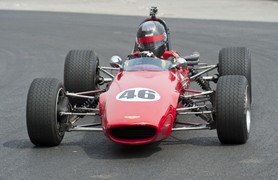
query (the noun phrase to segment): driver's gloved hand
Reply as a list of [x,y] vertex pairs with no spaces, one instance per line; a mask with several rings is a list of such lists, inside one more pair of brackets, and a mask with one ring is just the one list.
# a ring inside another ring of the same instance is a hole
[[139,53],[138,57],[155,57],[154,53],[150,51],[143,51]]
[[137,58],[136,56],[132,55],[128,55],[127,58],[128,60],[132,59]]

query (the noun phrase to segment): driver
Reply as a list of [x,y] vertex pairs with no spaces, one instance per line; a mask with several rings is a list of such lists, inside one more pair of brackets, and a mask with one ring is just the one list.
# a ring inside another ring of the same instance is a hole
[[[167,43],[168,41],[166,32],[164,27],[160,22],[156,21],[148,20],[150,21],[143,22],[139,27],[137,34],[134,52],[133,54],[128,56],[127,59],[132,59],[140,57],[150,57],[163,59],[172,61],[173,63],[180,57],[175,51],[171,51],[167,50]],[[188,72],[188,68],[185,69],[181,71],[180,70],[181,78],[182,78],[183,90],[185,90],[187,86],[187,81],[189,81],[188,77],[186,80],[185,76]]]
[[144,22],[140,25],[138,29],[137,34],[134,53],[133,54],[128,56],[128,59],[132,59],[138,57],[154,57],[167,60],[171,60],[168,58],[178,58],[179,56],[176,52],[172,51],[168,51],[166,45],[168,40],[167,39],[167,35],[164,27],[160,22],[156,21],[150,21],[152,20]]

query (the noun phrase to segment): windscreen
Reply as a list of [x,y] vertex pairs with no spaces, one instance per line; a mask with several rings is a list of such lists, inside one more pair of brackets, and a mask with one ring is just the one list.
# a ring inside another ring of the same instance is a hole
[[167,60],[163,60],[156,58],[142,57],[144,58],[136,58],[129,60],[125,61],[124,66],[124,70],[127,71],[168,71],[170,68],[172,64],[172,62]]

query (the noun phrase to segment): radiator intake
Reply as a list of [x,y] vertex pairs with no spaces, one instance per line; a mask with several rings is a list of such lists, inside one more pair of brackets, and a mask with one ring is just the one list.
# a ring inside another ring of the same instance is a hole
[[132,140],[133,139],[146,139],[151,138],[156,134],[156,130],[154,127],[150,126],[129,126],[125,127],[115,127],[110,129],[110,134],[114,137],[120,139]]

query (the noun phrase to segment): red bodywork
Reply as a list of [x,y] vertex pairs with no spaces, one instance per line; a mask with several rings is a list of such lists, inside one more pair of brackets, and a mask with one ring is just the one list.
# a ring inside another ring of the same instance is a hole
[[[107,92],[100,95],[99,105],[102,124],[105,134],[113,141],[118,143],[134,145],[139,144],[145,144],[161,140],[169,136],[176,116],[176,109],[179,105],[179,96],[182,92],[182,81],[181,74],[176,70],[169,71],[125,71],[119,72],[110,85]],[[140,96],[140,92],[147,93],[151,92],[156,95],[151,95],[154,99],[144,101],[138,100],[138,96]],[[188,68],[185,68],[182,73],[188,81]],[[126,97],[132,95],[130,99]]]

